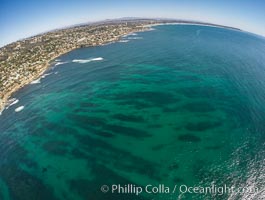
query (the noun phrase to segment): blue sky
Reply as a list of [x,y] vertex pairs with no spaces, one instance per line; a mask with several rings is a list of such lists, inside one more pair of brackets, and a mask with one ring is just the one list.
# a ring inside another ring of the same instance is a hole
[[80,23],[109,19],[124,17],[160,17],[197,20],[207,22],[236,27],[254,33],[265,36],[265,0],[173,0],[135,0],[131,1],[125,0],[96,0],[92,1],[86,0],[0,0],[0,47],[17,40],[50,30]]

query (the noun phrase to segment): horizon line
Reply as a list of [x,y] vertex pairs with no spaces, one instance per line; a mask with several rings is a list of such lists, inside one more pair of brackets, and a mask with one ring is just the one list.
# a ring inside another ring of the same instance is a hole
[[[111,18],[93,21],[83,22],[78,23],[70,25],[68,25],[52,29],[34,34],[33,35],[18,39],[12,42],[5,44],[2,46],[0,46],[0,49],[14,43],[24,40],[29,39],[33,37],[51,32],[67,29],[74,28],[80,26],[91,25],[95,24],[94,25],[106,22],[116,21],[121,20],[119,21],[124,21],[143,20],[174,20],[184,24],[189,24],[194,23],[194,25],[211,25],[216,27],[223,28],[231,29],[241,31],[246,33],[253,34],[264,39],[265,39],[265,36],[255,33],[247,31],[237,27],[230,26],[219,24],[208,22],[196,20],[192,20],[173,18],[163,18],[159,17],[155,18],[150,17],[122,17],[120,18]],[[172,24],[174,23],[173,21]]]

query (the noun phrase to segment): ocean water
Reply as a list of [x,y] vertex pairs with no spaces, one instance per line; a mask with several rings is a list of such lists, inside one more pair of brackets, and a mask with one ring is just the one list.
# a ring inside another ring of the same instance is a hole
[[[155,26],[155,30],[124,37],[120,42],[98,47],[77,49],[56,59],[42,77],[13,95],[10,104],[0,117],[0,200],[100,200],[140,199],[149,200],[187,199],[248,200],[264,199],[265,193],[265,39],[248,33],[220,28],[192,25]],[[133,187],[141,187],[144,191],[138,195],[130,191],[126,194],[116,191],[102,192],[102,185],[119,185],[125,188],[129,184]],[[209,186],[218,188],[233,187],[240,190],[229,192],[213,192],[205,193],[185,192],[185,187],[199,187],[204,188]],[[151,185],[148,190],[152,187],[168,187],[171,192],[161,191],[144,192],[146,185]]]

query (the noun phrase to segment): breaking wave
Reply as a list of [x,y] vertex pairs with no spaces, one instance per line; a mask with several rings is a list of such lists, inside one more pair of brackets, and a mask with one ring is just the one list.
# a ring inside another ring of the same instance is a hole
[[130,41],[128,40],[121,40],[118,42],[122,43],[126,43]]
[[19,112],[23,110],[24,108],[24,106],[20,106],[19,108],[18,106],[15,110],[15,112]]
[[144,39],[142,37],[128,37],[127,39],[131,40]]
[[95,61],[101,61],[104,59],[101,57],[96,57],[98,58],[84,59],[76,59],[72,60],[72,62],[77,63],[82,63],[80,64],[87,63]]
[[127,34],[121,37],[123,37],[124,38],[130,36],[137,36],[139,34],[135,33],[130,33],[128,34]]
[[67,63],[69,62],[57,62],[57,64],[56,62],[54,66],[62,65]]
[[53,73],[48,73],[44,74],[39,78],[31,82],[30,84],[37,84],[41,83],[41,79],[43,79],[48,76],[52,74]]
[[37,79],[31,82],[30,84],[39,84],[41,79],[40,77],[39,79]]
[[12,99],[9,99],[6,105],[6,108],[4,109],[8,109],[12,106],[18,103],[19,101],[19,100],[15,98],[10,98]]
[[44,74],[41,76],[41,80],[42,79],[52,74],[53,73],[46,73],[48,74]]

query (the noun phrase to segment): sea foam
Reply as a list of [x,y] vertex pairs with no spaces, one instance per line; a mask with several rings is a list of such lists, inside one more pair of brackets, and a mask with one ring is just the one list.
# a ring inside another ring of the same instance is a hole
[[30,84],[37,84],[41,83],[41,79],[43,79],[48,76],[52,74],[53,73],[48,73],[44,74],[39,78],[31,82]]
[[69,62],[57,62],[57,64],[56,62],[54,66],[62,65],[67,63]]
[[127,39],[131,40],[144,39],[142,37],[127,37]]
[[139,34],[136,33],[130,33],[132,34],[127,34],[130,35],[135,36]]
[[37,79],[31,82],[30,84],[39,84],[41,79],[40,77],[39,79]]
[[9,99],[6,105],[6,108],[4,109],[8,109],[12,106],[18,103],[20,101],[18,99],[14,98],[10,99]]
[[121,40],[118,42],[122,43],[126,43],[130,41],[128,40]]
[[124,38],[130,36],[137,36],[139,34],[135,33],[130,33],[128,34],[127,34],[121,37],[123,37]]
[[42,79],[52,74],[53,73],[45,73],[47,74],[44,74],[41,76],[41,80]]
[[20,106],[19,108],[18,106],[15,110],[15,112],[19,112],[23,110],[24,108],[24,106]]
[[94,61],[100,61],[104,59],[101,57],[96,57],[98,58],[84,59],[76,59],[72,60],[72,62],[84,64],[82,63],[88,63]]

